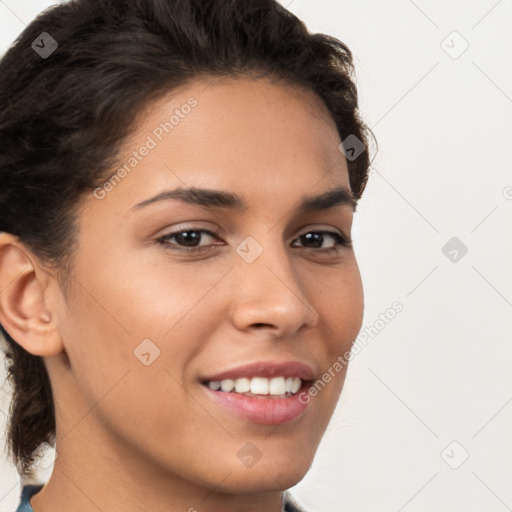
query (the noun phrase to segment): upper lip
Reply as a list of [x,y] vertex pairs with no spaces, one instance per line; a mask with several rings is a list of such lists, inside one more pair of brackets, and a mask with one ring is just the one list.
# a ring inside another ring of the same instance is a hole
[[260,362],[249,363],[211,375],[202,378],[203,381],[221,381],[225,379],[235,379],[243,377],[249,378],[256,377],[266,377],[266,378],[278,376],[291,377],[298,377],[304,381],[314,380],[314,371],[310,365],[297,361],[271,362],[273,361],[258,361]]

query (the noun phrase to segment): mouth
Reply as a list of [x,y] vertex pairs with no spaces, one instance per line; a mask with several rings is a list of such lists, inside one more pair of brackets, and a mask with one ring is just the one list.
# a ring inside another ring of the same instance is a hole
[[305,401],[300,399],[302,392],[307,391],[313,381],[314,373],[311,367],[298,362],[272,363],[265,363],[262,362],[243,366],[208,377],[200,379],[201,386],[205,393],[216,405],[241,418],[257,424],[281,424],[290,422],[304,414],[310,400]]
[[281,398],[285,398],[290,397],[298,393],[303,386],[305,382],[312,382],[310,381],[304,381],[300,378],[296,376],[281,376],[269,378],[258,376],[253,378],[241,377],[236,379],[208,380],[202,382],[203,385],[214,391],[219,391],[225,393],[235,393],[250,397]]

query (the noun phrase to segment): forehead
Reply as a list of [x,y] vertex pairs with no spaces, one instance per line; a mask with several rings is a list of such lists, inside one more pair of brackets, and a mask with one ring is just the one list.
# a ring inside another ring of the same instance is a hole
[[125,196],[130,203],[140,199],[141,192],[154,193],[163,188],[190,186],[232,190],[261,202],[278,193],[301,196],[309,192],[320,192],[339,185],[348,186],[348,172],[345,158],[338,148],[340,139],[334,122],[322,100],[313,92],[300,87],[267,79],[230,78],[200,80],[174,90],[149,105],[138,117],[135,131],[125,144],[116,167],[112,169],[114,173],[123,168],[122,177],[111,196]]

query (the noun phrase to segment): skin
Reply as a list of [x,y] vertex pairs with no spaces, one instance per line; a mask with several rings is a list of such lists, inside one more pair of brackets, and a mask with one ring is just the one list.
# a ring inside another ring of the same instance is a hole
[[[341,247],[327,234],[320,248],[298,237],[313,231],[335,231],[350,237],[354,211],[347,203],[321,211],[299,214],[293,210],[301,199],[340,186],[350,188],[346,160],[338,148],[340,140],[333,121],[321,100],[313,92],[266,79],[233,78],[194,82],[155,102],[140,115],[136,131],[126,144],[120,163],[143,144],[156,127],[192,96],[199,104],[120,182],[100,200],[90,194],[80,203],[78,247],[74,260],[69,296],[65,296],[53,271],[42,264],[19,240],[3,232],[0,240],[0,321],[16,341],[31,353],[44,357],[55,395],[57,430],[57,457],[50,482],[30,500],[36,512],[64,512],[72,502],[74,512],[107,511],[280,511],[283,491],[300,481],[308,470],[342,390],[346,367],[312,399],[303,417],[281,425],[256,424],[224,411],[207,398],[197,378],[251,362],[297,360],[311,364],[318,378],[350,348],[362,325],[363,289],[353,247]],[[234,192],[247,202],[248,209],[207,208],[175,200],[160,201],[135,210],[131,207],[165,190],[183,186],[193,186]],[[216,238],[203,232],[199,245],[210,247],[201,253],[187,252],[176,238],[160,244],[156,239],[184,227],[216,231]],[[250,265],[234,249],[249,235],[264,249]],[[147,367],[133,353],[144,339],[151,339],[161,354]],[[261,459],[248,469],[236,454],[249,441],[261,452]]]

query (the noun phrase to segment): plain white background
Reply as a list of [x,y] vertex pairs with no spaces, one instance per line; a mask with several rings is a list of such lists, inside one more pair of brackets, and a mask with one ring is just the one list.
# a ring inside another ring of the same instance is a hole
[[[310,512],[414,512],[501,512],[512,508],[512,343],[512,238],[512,73],[512,0],[451,1],[401,0],[378,1],[282,0],[283,4],[304,21],[311,31],[331,34],[348,44],[355,56],[361,111],[380,143],[368,185],[355,217],[353,235],[364,286],[366,306],[362,332],[370,333],[366,346],[352,359],[342,397],[308,475],[291,491]],[[39,11],[56,2],[0,0],[0,52],[4,51]],[[15,470],[6,460],[0,462],[0,512],[12,512],[18,503],[20,481]],[[398,300],[404,309],[385,325],[379,320]],[[3,400],[5,413],[8,395]]]

